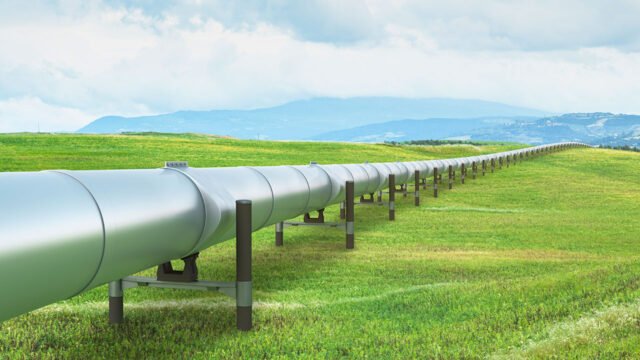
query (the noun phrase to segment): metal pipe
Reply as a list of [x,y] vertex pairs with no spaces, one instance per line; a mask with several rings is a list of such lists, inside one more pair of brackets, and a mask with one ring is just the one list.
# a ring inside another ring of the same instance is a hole
[[[184,163],[169,163],[161,169],[89,171],[56,171],[0,173],[0,282],[4,286],[0,298],[0,321],[54,302],[74,296],[97,286],[116,281],[139,271],[190,255],[236,236],[236,200],[251,200],[252,213],[250,223],[252,231],[345,201],[348,181],[353,183],[355,197],[389,188],[389,219],[395,218],[395,184],[404,185],[417,170],[421,177],[434,176],[434,197],[445,167],[451,166],[452,171],[473,160],[476,164],[482,158],[483,174],[488,156],[449,160],[435,160],[403,163],[285,166],[214,168],[193,168]],[[532,155],[548,150],[551,146],[538,146],[526,150]],[[507,157],[511,154],[492,154],[490,159]],[[117,296],[112,296],[114,308],[118,306]],[[20,276],[16,276],[16,269],[20,269]],[[575,143],[562,145],[567,148]]]

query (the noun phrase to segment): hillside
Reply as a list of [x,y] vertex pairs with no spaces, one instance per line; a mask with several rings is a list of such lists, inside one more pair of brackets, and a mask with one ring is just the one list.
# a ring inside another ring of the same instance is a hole
[[[442,188],[436,200],[428,189],[421,192],[421,207],[414,207],[412,197],[396,199],[396,221],[389,222],[384,207],[356,207],[356,249],[345,251],[343,233],[336,229],[287,228],[283,248],[275,248],[273,228],[260,230],[253,235],[254,329],[246,334],[235,331],[235,303],[218,293],[140,288],[126,290],[124,325],[108,326],[106,285],[91,291],[0,324],[0,358],[250,358],[381,358],[421,358],[465,359],[593,358],[612,359],[640,357],[640,269],[637,230],[640,226],[640,154],[600,149],[572,149],[518,164],[461,184],[458,177],[451,192]],[[160,167],[165,160],[187,160],[194,166],[305,164],[312,160],[325,163],[408,160],[463,156],[505,150],[516,146],[394,146],[382,144],[359,144],[233,140],[191,134],[74,135],[15,134],[0,136],[0,171]],[[200,253],[199,272],[203,280],[234,281],[235,252],[232,240]],[[326,209],[327,221],[338,220],[337,205]],[[156,269],[149,269],[140,275],[153,276]]]
[[603,113],[575,113],[539,119],[534,121],[517,121],[511,124],[478,129],[470,133],[470,138],[476,140],[499,140],[512,141],[535,144],[548,143],[563,141],[577,141],[595,145],[602,144],[639,146],[640,142],[640,116],[634,115]]
[[471,140],[506,141],[533,144],[540,144],[567,141],[576,141],[596,145],[602,144],[640,146],[640,116],[634,115],[603,113],[573,113],[557,116],[540,118],[526,117],[489,117],[473,119],[434,119],[393,121],[356,127],[328,132],[311,137],[312,140],[323,140],[369,142],[398,141],[453,138]]
[[532,121],[538,118],[530,117],[488,117],[464,119],[446,118],[436,118],[420,120],[409,119],[392,121],[382,123],[372,124],[347,129],[331,131],[310,137],[309,140],[324,141],[369,142],[400,141],[427,139],[439,139],[456,138],[467,139],[471,137],[464,134],[472,134],[477,129],[492,126],[499,128],[504,125],[520,120]]
[[[182,111],[168,114],[128,118],[116,116],[109,116],[98,119],[77,131],[81,133],[112,133],[148,131],[178,133],[192,132],[199,133],[225,135],[248,139],[273,139],[296,140],[305,139],[330,129],[335,130],[399,119],[436,117],[459,118],[467,118],[487,116],[532,116],[539,117],[546,114],[541,111],[485,101],[454,99],[420,99],[381,97],[361,97],[344,99],[332,98],[315,98],[307,100],[296,101],[275,107],[251,110]],[[445,124],[441,127],[450,127]]]

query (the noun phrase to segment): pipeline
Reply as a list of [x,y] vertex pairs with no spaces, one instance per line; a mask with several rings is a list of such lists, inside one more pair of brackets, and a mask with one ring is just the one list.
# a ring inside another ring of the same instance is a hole
[[235,236],[235,200],[246,199],[252,201],[251,225],[253,231],[345,200],[345,182],[353,180],[355,197],[389,188],[389,175],[394,173],[396,185],[407,184],[418,170],[421,179],[446,172],[450,166],[455,171],[463,167],[477,169],[478,165],[533,157],[552,151],[589,145],[572,142],[564,142],[493,154],[453,159],[401,162],[329,165],[208,168],[196,168],[175,164],[158,169],[126,170],[12,172],[0,173],[0,282],[3,290],[0,294],[0,321],[76,295],[93,288],[154,266],[198,252]]

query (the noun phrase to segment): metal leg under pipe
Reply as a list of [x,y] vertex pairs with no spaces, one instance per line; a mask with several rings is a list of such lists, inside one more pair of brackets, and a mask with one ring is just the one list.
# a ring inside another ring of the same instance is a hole
[[420,201],[419,199],[420,195],[419,190],[420,192],[420,188],[423,184],[421,183],[420,174],[419,170],[415,170],[414,173],[414,184],[407,184],[407,191],[409,186],[412,186],[414,189],[413,196],[414,194],[414,204],[415,206],[419,206]]
[[149,287],[194,290],[218,291],[236,299],[236,325],[239,330],[246,331],[252,329],[252,278],[251,211],[252,205],[250,200],[236,200],[236,282],[205,281],[197,280],[198,272],[196,264],[197,253],[181,259],[185,262],[185,270],[173,270],[170,262],[162,264],[158,267],[156,278],[130,276],[109,283],[109,324],[116,324],[123,323],[123,299],[124,291],[131,288],[145,286]]
[[438,196],[438,168],[434,168],[433,177],[434,175],[433,184],[433,194],[434,198],[437,198]]
[[389,174],[389,201],[388,205],[389,209],[389,220],[394,222],[395,218],[395,185],[395,175],[391,174],[390,176]]
[[344,218],[345,222],[324,222],[324,209],[318,209],[318,218],[312,218],[308,213],[304,215],[304,222],[287,221],[275,223],[275,228],[276,246],[283,246],[284,235],[283,232],[285,228],[293,226],[297,227],[302,226],[331,227],[342,229],[345,231],[346,237],[346,249],[354,249],[354,181],[347,181],[345,186],[346,192],[344,207]]
[[[353,203],[356,205],[363,205],[386,206],[389,208],[389,220],[391,221],[395,220],[395,194],[399,191],[403,191],[396,189],[395,181],[395,175],[390,173],[388,180],[389,188],[387,192],[379,191],[377,193],[377,202],[374,198],[374,194],[370,194],[370,198],[361,197],[360,201]],[[382,193],[388,193],[390,199],[386,202],[382,201]]]
[[414,204],[415,206],[419,206],[420,202],[420,179],[419,172],[417,169],[414,174],[414,180],[415,184],[414,191],[415,189],[414,198]]

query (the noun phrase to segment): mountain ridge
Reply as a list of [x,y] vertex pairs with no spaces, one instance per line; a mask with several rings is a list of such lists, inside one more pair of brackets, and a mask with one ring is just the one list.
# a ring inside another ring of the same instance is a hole
[[485,116],[542,116],[549,113],[544,111],[481,100],[437,98],[360,97],[348,98],[331,98],[325,97],[294,101],[273,107],[245,110],[180,111],[165,114],[133,117],[107,116],[97,119],[76,132],[83,133],[111,133],[148,131],[165,132],[193,132],[209,134],[228,135],[240,138],[253,138],[257,136],[261,138],[279,140],[301,140],[331,130],[347,129],[351,127],[407,118],[443,117],[464,119]]
[[[411,119],[374,124],[348,129],[333,131],[313,136],[310,140],[329,140],[369,142],[422,140],[427,139],[448,139],[504,141],[537,144],[567,141],[579,141],[594,145],[602,144],[640,146],[640,116],[636,115],[597,112],[595,113],[572,113],[555,116],[536,118],[514,117],[510,118],[494,119],[494,124],[482,123],[483,118],[466,120],[475,120],[475,123],[464,123],[457,119]],[[456,125],[455,131],[444,132],[436,127],[443,121]],[[400,135],[391,131],[400,128],[406,132]],[[409,128],[415,131],[409,132]]]

